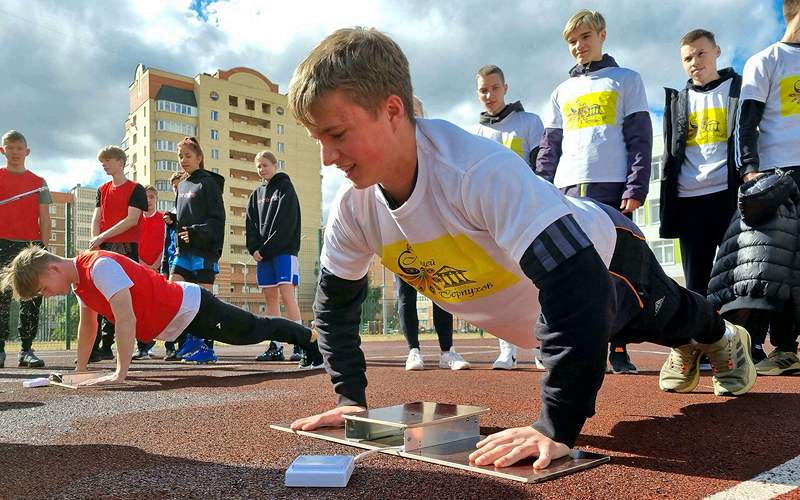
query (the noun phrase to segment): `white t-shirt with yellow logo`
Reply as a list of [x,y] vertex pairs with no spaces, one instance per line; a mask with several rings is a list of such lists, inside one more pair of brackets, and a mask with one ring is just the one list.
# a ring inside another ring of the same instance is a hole
[[550,110],[544,122],[545,128],[559,128],[563,130],[562,152],[553,183],[560,188],[584,183],[611,182],[627,182],[628,165],[627,154],[622,128],[624,118],[634,113],[649,110],[643,83],[639,74],[627,68],[608,67],[587,74],[570,78],[559,85],[552,94]]
[[539,146],[544,130],[541,119],[536,114],[523,111],[514,111],[498,123],[490,124],[478,124],[475,129],[475,134],[502,144],[516,153],[528,163],[530,159],[530,152]]
[[693,89],[688,89],[688,122],[685,155],[685,159],[678,177],[678,197],[692,197],[705,195],[725,190],[728,186],[727,157],[727,144],[730,129],[727,109],[732,79],[729,79],[708,92],[700,92]]
[[759,156],[759,167],[761,171],[783,167],[800,165],[800,48],[783,43],[775,43],[749,58],[744,67],[741,95],[741,100],[750,99],[766,103],[763,116],[759,126],[758,152]]
[[338,277],[353,280],[360,279],[366,274],[373,256],[378,254],[386,266],[446,310],[523,348],[534,346],[533,328],[539,314],[538,291],[521,270],[519,260],[533,240],[550,224],[567,214],[572,214],[592,241],[606,265],[610,262],[616,240],[613,224],[604,211],[591,202],[563,197],[552,184],[537,177],[520,157],[501,145],[475,136],[446,121],[417,119],[418,176],[412,195],[401,207],[391,210],[377,185],[360,190],[347,186],[340,191],[332,205],[325,233],[320,264]]

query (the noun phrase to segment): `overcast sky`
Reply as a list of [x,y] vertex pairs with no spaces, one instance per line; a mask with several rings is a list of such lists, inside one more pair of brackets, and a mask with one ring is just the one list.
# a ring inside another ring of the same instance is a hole
[[[508,101],[521,100],[528,111],[541,113],[553,88],[565,78],[573,62],[560,33],[568,17],[580,8],[598,9],[606,16],[608,37],[604,49],[622,65],[642,73],[656,127],[659,131],[664,86],[683,86],[686,79],[679,62],[677,42],[685,32],[700,27],[714,31],[722,51],[720,66],[734,65],[739,71],[747,57],[780,38],[783,31],[779,0],[611,0],[432,1],[428,0],[365,1],[179,0],[73,0],[69,1],[5,0],[0,3],[0,89],[4,89],[0,111],[0,133],[13,128],[25,133],[32,151],[27,166],[45,177],[53,190],[66,190],[78,183],[95,186],[106,179],[94,157],[101,146],[121,142],[128,106],[128,88],[138,63],[190,76],[243,65],[261,71],[285,93],[294,68],[315,44],[336,28],[356,25],[373,26],[390,34],[403,48],[409,60],[416,94],[423,100],[428,116],[448,119],[465,128],[474,125],[481,109],[475,94],[475,70],[490,62],[503,68],[509,87]],[[327,204],[342,178],[324,168],[323,203]]]

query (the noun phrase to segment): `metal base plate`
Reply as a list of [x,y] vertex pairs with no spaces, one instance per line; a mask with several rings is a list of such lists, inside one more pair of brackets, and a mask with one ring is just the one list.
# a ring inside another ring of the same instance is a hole
[[73,389],[78,389],[80,383],[89,380],[111,374],[111,371],[93,371],[79,374],[69,373],[63,373],[51,372],[49,376],[50,384],[53,385]]
[[[460,469],[526,483],[536,483],[552,479],[597,466],[610,460],[609,456],[572,449],[570,456],[554,460],[548,468],[534,473],[532,467],[533,459],[526,459],[510,467],[498,468],[491,466],[478,466],[469,462],[468,455],[475,450],[475,444],[484,437],[478,436],[466,439],[406,452],[395,449],[388,449],[380,452],[383,453]],[[324,428],[313,431],[292,431],[288,424],[270,425],[273,429],[366,449],[379,449],[402,445],[403,437],[396,435],[374,441],[353,441],[345,438],[345,428]]]

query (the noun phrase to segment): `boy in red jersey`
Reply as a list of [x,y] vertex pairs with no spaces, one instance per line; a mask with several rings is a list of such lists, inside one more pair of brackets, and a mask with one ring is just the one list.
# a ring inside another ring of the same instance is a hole
[[66,295],[71,287],[80,301],[77,371],[85,371],[96,332],[94,327],[97,314],[101,314],[115,324],[118,345],[117,368],[113,374],[86,381],[82,385],[123,382],[126,378],[130,364],[134,338],[147,343],[155,339],[173,341],[187,328],[197,337],[238,345],[256,344],[265,340],[274,340],[300,345],[308,354],[313,368],[322,368],[322,359],[316,340],[316,332],[294,322],[280,318],[261,317],[221,301],[210,292],[194,283],[169,281],[157,272],[126,257],[109,251],[87,251],[67,260],[38,247],[31,247],[22,251],[0,274],[0,289],[11,288],[15,296],[23,300],[38,296]]
[[[139,263],[159,272],[163,261],[166,225],[164,219],[164,213],[157,210],[158,192],[154,186],[148,185],[145,189],[147,201],[147,211],[143,215],[139,223],[140,233],[138,245]],[[155,346],[155,341],[148,343],[137,340],[137,350],[132,359],[137,360],[151,359],[151,349]]]
[[[6,158],[6,165],[0,168],[0,218],[3,222],[0,226],[0,266],[7,264],[22,250],[32,244],[43,246],[50,238],[51,231],[49,209],[52,199],[45,180],[25,168],[25,159],[30,153],[25,137],[19,132],[12,130],[3,135],[0,151]],[[31,347],[38,329],[39,310],[41,303],[41,298],[21,303],[19,332],[21,350],[18,356],[19,367],[43,367],[45,362],[36,356]],[[9,319],[11,300],[11,294],[4,291],[0,294],[0,368],[4,367],[6,357],[5,350],[5,343],[9,335]]]
[[[141,185],[126,178],[124,171],[126,160],[126,154],[120,147],[109,145],[100,150],[97,157],[106,173],[112,179],[99,187],[97,193],[96,206],[92,220],[92,238],[89,245],[89,250],[103,249],[124,255],[136,262],[139,261],[138,245],[140,232],[139,224],[143,214],[147,209],[147,202],[145,190]],[[114,324],[103,320],[98,327],[102,332],[102,346],[100,345],[101,335],[97,336],[92,353],[91,361],[115,359],[110,348],[114,341]]]

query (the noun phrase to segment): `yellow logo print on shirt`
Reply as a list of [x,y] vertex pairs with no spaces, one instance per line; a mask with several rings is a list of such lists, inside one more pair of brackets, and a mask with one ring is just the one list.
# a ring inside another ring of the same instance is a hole
[[779,85],[780,89],[781,115],[784,117],[794,115],[800,115],[800,75],[792,75],[781,80]]
[[459,303],[492,295],[514,285],[520,278],[498,264],[478,245],[465,235],[454,236],[447,234],[431,241],[410,245],[405,239],[383,247],[382,262],[402,279],[416,288],[418,292],[434,300],[449,303]]
[[523,139],[513,134],[503,133],[502,138],[502,144],[516,153],[521,157],[523,157]]
[[569,130],[606,125],[613,125],[617,123],[617,107],[618,93],[614,91],[602,91],[585,94],[580,96],[574,100],[566,102],[564,106],[565,122],[565,130]]
[[727,127],[727,112],[726,108],[709,108],[690,113],[687,134],[687,147],[713,143],[726,142],[728,138]]

